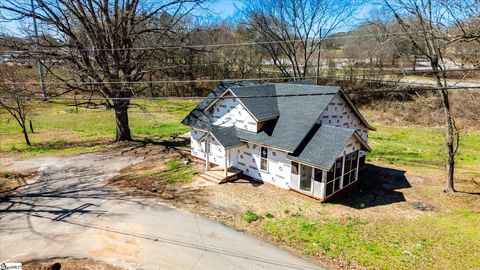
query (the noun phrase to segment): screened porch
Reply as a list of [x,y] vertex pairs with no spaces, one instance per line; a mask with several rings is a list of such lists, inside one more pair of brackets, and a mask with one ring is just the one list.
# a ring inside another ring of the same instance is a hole
[[325,199],[358,180],[359,154],[359,149],[346,155],[339,157],[335,162],[331,169],[329,171],[310,165],[292,161],[291,164],[291,188],[302,193],[321,199]]

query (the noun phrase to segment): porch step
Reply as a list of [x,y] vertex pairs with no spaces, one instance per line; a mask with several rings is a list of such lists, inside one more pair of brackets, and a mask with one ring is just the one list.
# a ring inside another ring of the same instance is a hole
[[205,180],[219,184],[229,181],[232,181],[240,178],[243,174],[243,172],[237,169],[233,168],[228,168],[228,173],[226,178],[224,174],[224,170],[225,169],[216,167],[211,170],[207,171],[206,171],[200,174],[199,177]]
[[208,172],[204,172],[199,175],[199,177],[205,180],[219,184],[223,181],[225,177],[222,177],[212,173]]

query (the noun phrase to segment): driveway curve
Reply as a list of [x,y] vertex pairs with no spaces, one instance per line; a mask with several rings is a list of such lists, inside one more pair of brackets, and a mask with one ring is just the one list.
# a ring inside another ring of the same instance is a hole
[[79,156],[64,158],[37,158],[23,161],[11,162],[8,166],[18,169],[27,169],[38,168],[41,172],[37,182],[18,188],[14,194],[0,194],[0,261],[15,262],[23,262],[34,259],[56,257],[87,257],[130,269],[321,269],[321,268],[274,246],[253,237],[198,216],[169,207],[149,200],[126,197],[122,193],[112,190],[105,181],[130,164],[141,161],[138,157],[123,156],[119,154],[85,154]]

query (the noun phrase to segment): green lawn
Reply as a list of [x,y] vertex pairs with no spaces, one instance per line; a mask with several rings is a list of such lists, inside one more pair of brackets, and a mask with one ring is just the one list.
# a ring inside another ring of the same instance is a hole
[[[381,126],[377,126],[377,131],[370,132],[369,143],[373,150],[368,156],[368,160],[372,162],[380,162],[417,170],[425,170],[434,171],[443,170],[446,159],[446,154],[443,129],[437,128],[403,127]],[[461,132],[461,144],[456,157],[457,170],[463,174],[471,176],[480,176],[480,131],[475,131],[465,132]]]
[[326,257],[340,259],[344,261],[351,261],[366,267],[378,269],[474,269],[480,265],[480,234],[478,230],[480,222],[480,215],[470,210],[457,210],[450,213],[439,213],[432,215],[426,215],[413,220],[405,220],[400,216],[397,220],[387,219],[371,222],[356,218],[334,219],[326,215],[321,219],[316,219],[301,217],[293,217],[270,220],[263,224],[264,230],[281,244],[298,246],[305,254],[321,254]]
[[[113,110],[80,108],[77,114],[74,107],[51,103],[38,103],[32,117],[35,134],[31,134],[32,147],[27,147],[24,142],[17,123],[5,111],[0,111],[0,153],[24,155],[28,156],[44,154],[51,155],[59,155],[72,154],[97,150],[102,148],[107,143],[113,141],[115,134],[115,123]],[[190,101],[159,100],[159,101],[140,102],[137,104],[147,108],[146,112],[140,107],[133,106],[129,111],[129,118],[132,134],[137,137],[146,137],[154,139],[166,138],[170,136],[187,132],[188,128],[180,123],[181,119],[195,106],[196,102]]]
[[153,177],[164,180],[169,184],[174,185],[178,183],[191,183],[195,174],[198,174],[198,170],[191,166],[184,164],[183,161],[175,159],[170,161],[166,162],[162,159],[161,163],[166,165],[166,167],[161,166],[155,167],[149,170],[145,170],[141,172],[136,175],[138,177]]

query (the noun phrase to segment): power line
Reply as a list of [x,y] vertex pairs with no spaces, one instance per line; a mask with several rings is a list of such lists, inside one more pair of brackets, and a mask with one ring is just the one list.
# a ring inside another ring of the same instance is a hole
[[[122,85],[145,84],[179,83],[200,83],[223,82],[252,81],[261,81],[280,80],[291,79],[287,77],[266,77],[262,78],[244,78],[222,79],[210,79],[188,80],[161,80],[139,81],[129,81],[127,82],[123,81],[111,82],[113,81],[103,82],[46,82],[45,85],[73,85],[77,86],[86,85]],[[380,79],[366,79],[365,77],[377,75],[384,75],[403,74],[401,73],[379,73],[375,74],[354,74],[334,75],[326,74],[320,75],[320,77],[327,78],[333,78],[341,80],[345,80],[346,78],[357,77],[362,78],[362,81],[371,82],[411,84],[429,86],[429,83],[420,83],[415,81],[411,82],[404,82],[396,80]],[[38,85],[38,82],[1,82],[0,85]],[[302,79],[314,79],[318,76],[303,76]],[[428,71],[423,71],[424,73],[428,73]],[[480,70],[478,69],[470,69],[473,70]],[[445,70],[447,73],[449,70]]]
[[38,52],[42,53],[63,51],[65,52],[72,51],[76,52],[83,51],[125,51],[148,50],[174,49],[191,48],[212,48],[223,47],[246,46],[260,45],[271,44],[294,43],[301,42],[318,42],[328,40],[345,39],[361,37],[387,36],[394,35],[392,36],[411,34],[426,33],[423,31],[418,31],[414,32],[407,32],[385,33],[358,35],[337,36],[321,38],[317,39],[296,39],[288,40],[266,41],[247,42],[235,43],[204,44],[194,44],[190,45],[182,44],[164,44],[160,46],[152,47],[142,47],[120,48],[110,48],[88,49],[67,49],[63,48],[42,50],[26,50],[0,51],[2,53],[15,53]]
[[[261,98],[276,98],[299,97],[321,96],[328,95],[334,95],[338,92],[328,92],[324,93],[308,93],[292,94],[270,95],[242,96],[204,97],[200,96],[182,97],[174,96],[152,97],[134,97],[130,98],[118,97],[107,98],[103,97],[81,98],[59,97],[47,97],[47,100],[79,101],[94,101],[117,100],[142,101],[143,100],[200,100],[229,99],[233,99],[240,98],[238,99]],[[345,94],[362,95],[366,95],[384,93],[397,93],[414,92],[431,91],[454,90],[465,90],[467,91],[480,90],[480,86],[457,86],[453,87],[446,87],[442,88],[436,87],[413,89],[384,89],[368,91],[357,91]],[[0,99],[13,100],[36,100],[43,99],[43,97],[29,96],[20,96],[16,97],[0,96]]]

